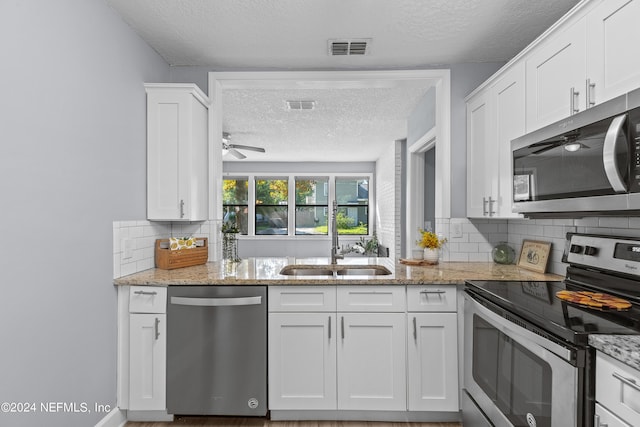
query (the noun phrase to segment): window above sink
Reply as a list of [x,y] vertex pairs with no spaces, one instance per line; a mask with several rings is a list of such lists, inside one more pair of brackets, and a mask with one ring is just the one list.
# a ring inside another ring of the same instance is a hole
[[304,174],[298,173],[276,174],[236,174],[226,173],[223,179],[223,223],[236,222],[241,235],[254,236],[305,237],[328,236],[331,232],[329,205],[336,199],[338,203],[338,235],[371,236],[373,231],[369,225],[374,223],[373,210],[368,208],[372,202],[370,195],[373,190],[372,173],[325,173]]

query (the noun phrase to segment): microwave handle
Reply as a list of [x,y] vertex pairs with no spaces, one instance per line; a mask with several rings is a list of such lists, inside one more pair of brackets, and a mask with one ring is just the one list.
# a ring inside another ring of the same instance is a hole
[[626,186],[621,176],[617,162],[616,153],[616,144],[626,118],[626,114],[624,114],[614,118],[611,123],[605,137],[603,149],[603,162],[606,175],[612,188],[618,193],[627,191]]

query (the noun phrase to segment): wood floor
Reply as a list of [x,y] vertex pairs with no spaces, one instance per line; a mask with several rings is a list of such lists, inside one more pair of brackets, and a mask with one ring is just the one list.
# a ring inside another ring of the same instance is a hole
[[339,421],[272,421],[260,418],[242,418],[220,417],[176,417],[173,422],[127,422],[126,427],[168,427],[189,426],[212,427],[462,427],[461,423],[415,423],[393,422]]

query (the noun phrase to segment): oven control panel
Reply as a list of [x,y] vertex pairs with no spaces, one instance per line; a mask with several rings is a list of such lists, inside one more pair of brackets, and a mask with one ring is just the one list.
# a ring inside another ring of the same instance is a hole
[[629,274],[640,275],[640,239],[625,238],[610,236],[579,234],[569,234],[563,258],[566,263],[619,272]]

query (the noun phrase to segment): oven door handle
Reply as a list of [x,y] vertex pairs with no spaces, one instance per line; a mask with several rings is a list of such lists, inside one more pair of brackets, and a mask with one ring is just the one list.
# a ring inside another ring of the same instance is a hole
[[614,117],[608,129],[604,140],[603,151],[603,162],[605,173],[610,184],[614,191],[618,193],[622,193],[628,191],[622,178],[616,156],[616,150],[618,142],[618,137],[621,132],[626,119],[626,114]]
[[545,338],[516,324],[485,307],[472,296],[467,293],[465,299],[473,303],[474,307],[473,309],[487,319],[493,322],[495,327],[500,330],[506,335],[517,339],[523,343],[530,342],[535,344],[554,354],[570,364],[574,364],[573,350],[556,343]]

